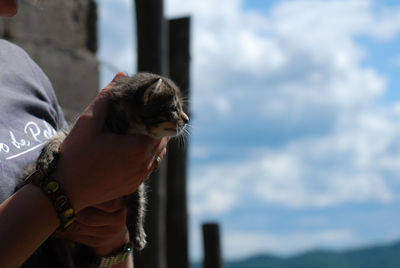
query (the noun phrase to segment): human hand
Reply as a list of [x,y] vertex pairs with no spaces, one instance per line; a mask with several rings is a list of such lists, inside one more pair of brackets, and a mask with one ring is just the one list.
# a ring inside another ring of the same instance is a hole
[[79,212],[76,216],[75,222],[66,230],[57,233],[57,236],[83,244],[92,248],[93,252],[97,255],[101,256],[105,256],[119,249],[124,245],[129,242],[129,232],[126,226],[126,220],[127,210],[124,203],[123,198],[119,198],[101,204],[86,208]]
[[[109,98],[108,92],[113,82],[103,89],[89,107],[84,111],[71,131],[62,144],[60,150],[60,158],[53,176],[59,180],[69,195],[73,206],[77,212],[87,207],[106,202],[129,194],[135,191],[138,187],[151,173],[156,167],[155,160],[158,155],[161,159],[166,153],[166,146],[169,139],[165,138],[158,140],[145,136],[133,135],[119,135],[103,132],[104,121],[107,115]],[[117,77],[125,74],[119,73]]]

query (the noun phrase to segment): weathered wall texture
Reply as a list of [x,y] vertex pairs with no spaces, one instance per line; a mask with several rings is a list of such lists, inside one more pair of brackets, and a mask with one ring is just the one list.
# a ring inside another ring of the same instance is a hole
[[7,39],[23,47],[39,65],[49,77],[57,94],[60,103],[68,120],[74,119],[93,98],[97,94],[99,77],[98,64],[95,53],[97,49],[97,29],[96,25],[97,15],[95,0],[52,0],[44,1],[39,4],[35,5],[33,1],[21,1],[21,6],[17,16],[10,19],[0,19],[0,37]]

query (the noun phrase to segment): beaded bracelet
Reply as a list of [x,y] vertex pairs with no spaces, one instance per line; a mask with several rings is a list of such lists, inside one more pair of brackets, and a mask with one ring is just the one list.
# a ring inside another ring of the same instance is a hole
[[55,180],[45,178],[47,179],[42,180],[39,185],[41,189],[45,192],[52,202],[55,208],[58,217],[61,222],[61,226],[64,230],[74,222],[75,218],[75,212],[69,199],[59,183]]
[[58,181],[51,179],[46,176],[41,175],[42,172],[36,171],[28,177],[25,181],[25,183],[31,183],[41,188],[46,195],[52,202],[55,209],[58,217],[61,223],[61,229],[65,230],[67,228],[74,222],[75,218],[75,211],[73,208],[70,200]]
[[61,223],[61,229],[64,230],[74,222],[75,218],[75,212],[73,208],[70,200],[58,181],[49,178],[49,175],[54,171],[58,161],[60,155],[54,154],[52,160],[45,169],[41,166],[37,166],[36,171],[29,176],[25,180],[25,184],[32,183],[37,186],[41,188],[46,195],[52,202],[55,209],[58,217]]

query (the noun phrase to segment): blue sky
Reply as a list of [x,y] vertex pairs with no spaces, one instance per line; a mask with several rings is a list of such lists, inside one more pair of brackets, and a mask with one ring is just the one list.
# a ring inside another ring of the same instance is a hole
[[[213,0],[165,0],[165,12],[168,17],[192,15],[192,129],[189,164],[190,250],[192,259],[201,259],[201,222],[218,221],[222,227],[224,255],[228,260],[265,252],[286,255],[294,254],[316,248],[342,249],[400,240],[400,199],[400,79],[398,73],[400,69],[400,5],[397,1],[349,0],[297,0],[293,1],[221,0],[217,6]],[[120,71],[135,72],[134,38],[128,34],[134,32],[130,15],[132,8],[130,0],[100,0],[100,58]],[[113,71],[102,66],[102,86],[111,79]]]

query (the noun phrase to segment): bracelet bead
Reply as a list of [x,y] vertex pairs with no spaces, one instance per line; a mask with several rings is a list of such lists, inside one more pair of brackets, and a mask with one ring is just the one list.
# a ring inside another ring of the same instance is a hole
[[71,202],[58,181],[49,178],[38,171],[36,171],[26,179],[26,183],[32,183],[37,186],[41,188],[46,195],[52,202],[58,217],[61,223],[60,227],[63,231],[70,226],[74,222],[75,218],[75,211],[72,206]]
[[64,191],[58,181],[51,179],[46,178],[42,178],[42,180],[38,183],[41,188],[51,200],[55,208],[58,217],[61,222],[61,226],[64,230],[74,222],[75,218],[75,212],[73,208],[69,199]]

